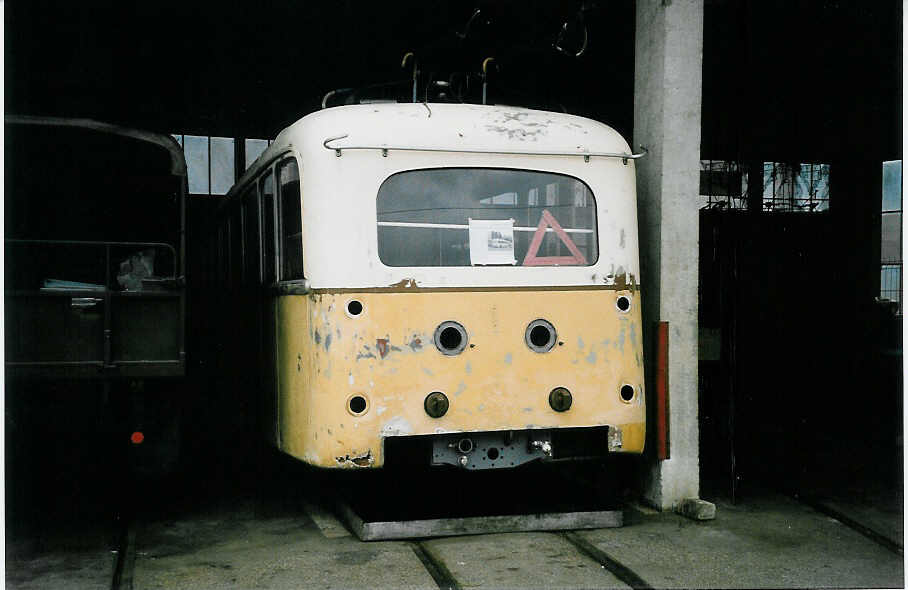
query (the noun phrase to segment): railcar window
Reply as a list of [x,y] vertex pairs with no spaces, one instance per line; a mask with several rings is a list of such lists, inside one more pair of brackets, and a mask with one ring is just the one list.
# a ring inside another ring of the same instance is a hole
[[279,169],[281,208],[280,212],[282,245],[281,256],[282,263],[281,280],[303,279],[302,238],[302,230],[300,188],[300,183],[297,162],[293,159],[288,159],[281,163]]
[[261,234],[258,202],[256,189],[254,185],[245,192],[243,199],[245,230],[245,242],[246,282],[250,284],[258,284],[261,279],[261,258],[259,240]]
[[483,265],[578,266],[594,264],[598,258],[595,200],[589,187],[579,179],[559,174],[522,170],[471,168],[449,168],[407,171],[390,176],[380,187],[377,199],[379,258],[387,266],[460,266]]
[[263,255],[263,276],[265,284],[273,284],[276,280],[276,245],[275,224],[276,214],[274,194],[274,180],[272,172],[268,171],[266,175],[260,182],[260,192],[262,200],[262,207]]
[[242,280],[243,257],[242,248],[242,216],[241,209],[236,207],[230,217],[229,232],[230,243],[229,244],[229,254],[230,284],[233,286],[238,285]]
[[219,282],[224,283],[228,283],[229,279],[229,268],[227,252],[227,246],[228,222],[218,227],[217,236],[217,254],[218,274]]

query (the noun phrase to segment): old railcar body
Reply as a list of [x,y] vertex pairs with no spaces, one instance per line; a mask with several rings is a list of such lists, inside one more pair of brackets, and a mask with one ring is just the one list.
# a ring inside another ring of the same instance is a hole
[[[242,306],[259,314],[247,338],[238,339],[250,354],[255,347],[265,371],[254,387],[263,394],[269,437],[279,449],[312,465],[328,468],[380,467],[413,446],[424,449],[426,462],[476,469],[510,467],[531,461],[643,452],[645,432],[645,403],[634,162],[637,157],[618,133],[603,124],[571,115],[500,106],[413,103],[343,106],[312,113],[283,131],[230,192],[212,241],[211,265],[220,265],[219,277],[254,284],[261,297]],[[245,246],[239,256],[229,243]]]

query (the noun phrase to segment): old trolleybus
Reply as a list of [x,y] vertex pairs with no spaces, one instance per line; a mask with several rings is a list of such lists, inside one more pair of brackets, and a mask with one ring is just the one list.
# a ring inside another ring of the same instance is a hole
[[634,158],[626,142],[611,127],[575,116],[507,107],[419,103],[345,106],[314,112],[283,131],[231,191],[218,235],[245,245],[243,276],[255,275],[267,294],[261,328],[265,394],[270,404],[273,441],[281,450],[314,466],[334,468],[383,466],[400,449],[422,446],[426,462],[476,469],[508,467],[531,461],[643,452],[645,421]]

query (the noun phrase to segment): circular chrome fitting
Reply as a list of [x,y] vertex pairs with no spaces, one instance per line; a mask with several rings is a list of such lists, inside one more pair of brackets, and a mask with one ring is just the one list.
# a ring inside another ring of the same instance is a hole
[[466,331],[460,323],[453,321],[444,321],[436,329],[434,335],[434,342],[438,350],[446,355],[452,356],[461,353],[467,345],[468,341],[468,336]]
[[635,388],[629,384],[625,384],[621,386],[619,394],[621,399],[626,403],[630,403],[634,399],[635,395]]
[[362,416],[368,409],[368,400],[362,395],[357,394],[349,397],[347,401],[347,408],[348,412],[355,416]]
[[620,312],[624,313],[628,312],[631,306],[630,298],[626,296],[622,295],[623,296],[618,297],[616,301],[616,307]]
[[460,453],[465,454],[472,452],[474,448],[474,444],[471,438],[464,438],[457,442],[457,449]]
[[445,415],[449,408],[449,401],[445,394],[438,392],[432,392],[425,398],[424,405],[424,409],[429,416],[433,418],[439,418]]
[[570,409],[572,402],[572,396],[568,389],[563,387],[557,387],[551,391],[549,397],[549,403],[553,410],[560,412],[564,412]]
[[529,348],[535,352],[542,353],[548,352],[555,344],[557,340],[557,334],[553,325],[549,322],[543,319],[537,319],[528,324],[525,334],[525,339]]

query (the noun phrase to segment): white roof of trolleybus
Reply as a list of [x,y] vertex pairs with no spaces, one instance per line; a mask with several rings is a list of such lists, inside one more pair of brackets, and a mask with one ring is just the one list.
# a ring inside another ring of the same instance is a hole
[[[577,116],[512,107],[455,104],[387,103],[336,107],[314,112],[282,131],[246,175],[255,177],[257,169],[281,153],[293,152],[299,160],[303,198],[304,272],[311,288],[436,287],[587,286],[639,281],[636,196],[633,158],[624,160],[619,155],[633,152],[618,132],[599,122]],[[395,173],[407,170],[445,167],[470,167],[524,169],[564,174],[580,179],[591,188],[597,205],[599,259],[591,266],[556,266],[388,267],[381,262],[377,250],[376,198],[382,182]]]

